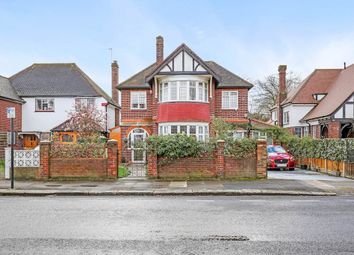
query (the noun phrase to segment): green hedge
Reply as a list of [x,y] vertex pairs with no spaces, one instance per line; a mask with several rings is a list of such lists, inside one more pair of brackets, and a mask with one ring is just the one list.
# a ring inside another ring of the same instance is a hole
[[347,160],[348,154],[348,150],[354,150],[354,139],[317,139],[307,138],[289,137],[281,142],[285,145],[285,146],[295,157],[300,158],[319,158],[331,160],[336,161],[343,161]]
[[[153,153],[168,160],[173,160],[181,158],[192,157],[211,156],[216,151],[217,143],[217,138],[210,138],[208,142],[201,142],[197,141],[194,137],[190,137],[184,134],[175,134],[177,135],[157,136],[152,136],[148,137],[146,144],[146,148],[149,153]],[[231,156],[237,159],[246,158],[256,154],[256,140],[252,139],[247,139],[237,140],[229,138],[225,140],[225,155]]]

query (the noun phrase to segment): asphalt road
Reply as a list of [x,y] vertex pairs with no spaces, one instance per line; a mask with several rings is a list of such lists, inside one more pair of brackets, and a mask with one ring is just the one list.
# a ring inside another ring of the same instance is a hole
[[0,197],[0,254],[354,254],[354,197],[275,197],[250,197]]

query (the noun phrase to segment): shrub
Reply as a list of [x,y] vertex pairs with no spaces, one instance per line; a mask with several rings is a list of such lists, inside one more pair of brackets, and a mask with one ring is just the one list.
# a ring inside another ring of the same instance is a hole
[[240,140],[234,139],[227,139],[225,142],[225,155],[231,156],[237,159],[239,159],[251,157],[256,155],[257,143],[255,139],[251,139],[245,138]]
[[105,154],[105,143],[87,143],[69,144],[65,144],[53,143],[51,147],[50,156],[54,158],[104,158]]
[[146,148],[148,153],[152,153],[160,157],[163,157],[167,159],[171,160],[188,157],[198,157],[206,154],[207,153],[211,152],[211,148],[208,143],[198,142],[194,137],[190,137],[184,134],[175,134],[177,135],[159,136],[151,136],[147,138],[146,144]]

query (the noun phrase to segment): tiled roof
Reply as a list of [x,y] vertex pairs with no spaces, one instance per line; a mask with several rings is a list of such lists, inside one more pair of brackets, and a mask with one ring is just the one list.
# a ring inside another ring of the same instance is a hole
[[205,61],[205,62],[209,67],[211,69],[221,78],[221,80],[218,86],[219,87],[239,87],[252,88],[253,86],[251,83],[243,79],[225,68],[213,61]]
[[329,116],[333,114],[354,92],[354,65],[351,65],[345,69],[342,69],[336,80],[328,87],[327,91],[327,95],[321,100],[319,104],[310,111],[302,120],[304,121],[309,120],[316,119]]
[[146,79],[147,76],[151,74],[151,73],[156,67],[156,63],[154,63],[152,64],[146,68],[145,68],[134,75],[123,82],[119,84],[117,88],[121,89],[122,88],[150,88],[150,85],[146,83],[145,79]]
[[74,63],[53,63],[49,64],[34,64],[9,78],[18,95],[22,97],[41,96],[46,96],[63,97],[67,96],[96,97],[103,97],[109,102],[115,105],[112,99],[94,82]]
[[329,86],[335,81],[342,69],[316,69],[301,83],[299,87],[296,88],[289,93],[287,97],[282,103],[283,106],[288,103],[299,104],[316,104],[319,102],[313,98],[313,94],[323,93],[327,93]]
[[8,78],[1,76],[0,77],[0,98],[4,98],[5,99],[22,103],[24,102],[17,94],[15,90],[11,85],[10,81]]
[[[218,87],[222,88],[223,87],[235,87],[252,88],[253,86],[252,84],[226,69],[215,62],[211,61],[205,61],[205,64],[215,73],[219,76],[221,80]],[[118,85],[118,89],[127,88],[150,88],[150,84],[146,83],[146,79],[153,71],[156,67],[156,63],[155,63],[140,71],[134,75]]]

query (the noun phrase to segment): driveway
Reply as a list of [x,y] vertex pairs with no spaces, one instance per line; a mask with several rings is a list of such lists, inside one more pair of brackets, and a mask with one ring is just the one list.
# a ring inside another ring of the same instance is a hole
[[268,180],[293,180],[301,182],[305,185],[315,187],[323,190],[335,192],[339,195],[354,195],[354,180],[342,177],[329,176],[329,175],[312,171],[306,170],[296,169],[293,171],[268,171]]

